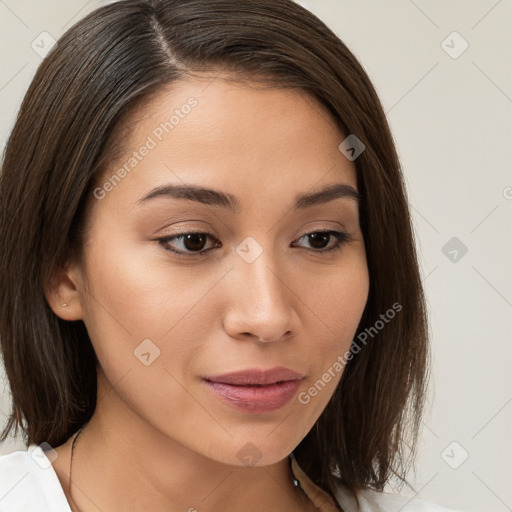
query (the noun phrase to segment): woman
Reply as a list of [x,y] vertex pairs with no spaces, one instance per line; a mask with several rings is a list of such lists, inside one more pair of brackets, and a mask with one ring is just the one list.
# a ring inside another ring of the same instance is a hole
[[[207,511],[416,510],[423,502],[382,492],[393,475],[404,481],[415,450],[427,380],[428,352],[426,313],[405,192],[394,144],[380,103],[366,73],[346,47],[319,19],[289,0],[124,0],[93,12],[65,33],[39,68],[25,98],[5,152],[0,191],[1,291],[0,334],[6,371],[12,391],[13,409],[1,439],[21,428],[29,449],[0,457],[0,510]],[[429,510],[447,510],[431,503]]]

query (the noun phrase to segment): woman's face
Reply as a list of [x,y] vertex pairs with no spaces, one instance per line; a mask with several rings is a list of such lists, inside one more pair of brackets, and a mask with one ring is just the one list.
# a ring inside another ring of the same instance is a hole
[[[103,372],[122,405],[107,412],[114,417],[124,407],[155,430],[196,453],[230,464],[270,464],[285,458],[309,432],[330,399],[341,377],[340,358],[349,348],[367,300],[369,281],[363,238],[359,225],[355,166],[337,148],[345,138],[326,110],[311,98],[291,90],[250,87],[222,79],[196,79],[175,84],[134,117],[129,138],[121,142],[129,150],[117,158],[97,184],[91,204],[84,268],[70,266],[78,297],[68,305],[84,321]],[[309,200],[296,198],[315,193],[328,186],[339,186],[338,191]],[[280,367],[294,372],[260,373]]]

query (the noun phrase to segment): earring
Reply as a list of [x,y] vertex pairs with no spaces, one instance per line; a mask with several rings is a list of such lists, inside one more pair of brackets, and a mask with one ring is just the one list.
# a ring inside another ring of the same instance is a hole
[[61,305],[63,306],[61,307],[65,307],[69,305],[66,303]]

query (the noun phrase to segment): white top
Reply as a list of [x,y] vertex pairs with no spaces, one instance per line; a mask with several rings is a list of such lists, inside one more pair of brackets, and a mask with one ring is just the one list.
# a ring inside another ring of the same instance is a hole
[[[51,463],[39,445],[30,445],[26,451],[22,450],[0,456],[0,512],[72,512],[60,483]],[[395,494],[366,490],[359,493],[360,509],[351,497],[341,489],[336,497],[343,510],[347,512],[457,512],[452,509],[448,509],[439,505]],[[305,480],[305,476],[295,462],[292,467],[304,490],[312,497],[310,492],[314,491],[312,482]],[[312,501],[317,502],[319,495]]]

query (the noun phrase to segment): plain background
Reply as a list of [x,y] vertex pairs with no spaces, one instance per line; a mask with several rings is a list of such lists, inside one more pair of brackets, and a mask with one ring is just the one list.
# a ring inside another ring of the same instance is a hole
[[[512,175],[511,171],[512,111],[512,1],[458,1],[396,0],[392,1],[310,0],[301,3],[325,21],[359,58],[376,87],[391,125],[405,174],[415,224],[431,318],[433,365],[433,381],[415,473],[409,475],[418,497],[464,511],[504,512],[512,509],[512,442],[511,328],[512,310]],[[3,148],[23,96],[41,59],[33,47],[44,31],[56,39],[81,17],[105,2],[80,0],[0,0],[1,53],[0,100],[0,143]],[[0,368],[0,422],[9,407],[9,394]],[[19,440],[0,445],[0,454],[23,448]]]

